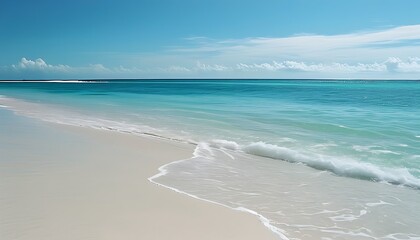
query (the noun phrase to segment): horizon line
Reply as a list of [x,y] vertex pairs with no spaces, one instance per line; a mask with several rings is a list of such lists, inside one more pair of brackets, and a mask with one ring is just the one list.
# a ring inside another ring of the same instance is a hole
[[204,80],[299,80],[303,81],[320,80],[324,80],[328,81],[333,80],[339,80],[346,81],[344,80],[353,81],[420,81],[420,78],[416,79],[380,78],[85,78],[87,79],[81,78],[70,78],[66,79],[56,78],[50,78],[48,79],[0,79],[0,82],[71,82],[78,81],[82,82],[95,81],[113,81],[130,80],[128,81],[137,80],[151,80],[149,81],[158,80],[199,80],[197,81]]

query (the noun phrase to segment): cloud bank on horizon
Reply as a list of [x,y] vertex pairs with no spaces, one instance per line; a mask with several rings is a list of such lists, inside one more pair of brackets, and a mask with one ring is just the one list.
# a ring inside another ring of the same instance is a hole
[[77,78],[148,78],[171,77],[181,78],[218,77],[240,77],[283,78],[385,78],[420,79],[420,25],[412,25],[390,28],[378,31],[361,32],[338,35],[319,35],[311,34],[277,38],[254,38],[215,40],[203,37],[186,39],[186,44],[181,47],[172,47],[161,52],[145,56],[138,54],[137,58],[144,63],[150,59],[152,63],[160,62],[159,65],[146,64],[127,67],[123,66],[107,67],[100,63],[94,63],[84,66],[70,66],[62,63],[50,64],[43,58],[29,59],[23,56],[17,63],[0,67],[0,75],[2,79]]

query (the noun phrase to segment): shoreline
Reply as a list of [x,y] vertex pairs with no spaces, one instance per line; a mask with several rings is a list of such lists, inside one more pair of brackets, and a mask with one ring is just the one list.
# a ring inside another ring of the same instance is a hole
[[[312,155],[309,151],[304,154],[297,150],[292,148],[285,148],[280,145],[272,144],[262,141],[257,141],[242,145],[233,141],[215,138],[209,143],[214,145],[218,148],[225,148],[237,150],[254,156],[280,160],[292,163],[300,163],[313,169],[325,170],[338,176],[342,176],[351,178],[402,186],[414,189],[420,189],[420,181],[412,173],[405,171],[406,167],[401,167],[395,168],[391,166],[382,166],[350,158],[344,159],[337,159],[333,156],[325,155],[321,157]],[[117,121],[105,118],[104,119],[91,117],[85,113],[71,112],[75,109],[63,110],[56,106],[44,103],[40,104],[36,102],[15,98],[0,95],[0,106],[11,110],[20,116],[27,117],[52,123],[70,126],[81,127],[98,130],[104,130],[143,137],[155,137],[159,139],[173,141],[198,146],[199,142],[194,141],[188,138],[184,139],[176,135],[167,135],[160,133],[159,128],[143,125],[136,126],[135,124],[122,125]],[[369,151],[369,149],[376,146],[369,146],[368,152],[375,154],[399,154],[386,149]],[[355,145],[352,150],[359,151],[364,151],[359,145]],[[338,127],[345,129],[347,127],[339,125]]]
[[253,215],[259,219],[262,224],[272,232],[282,239],[286,240],[290,239],[284,235],[282,231],[271,224],[269,219],[268,219],[261,214],[253,210],[243,207],[238,207],[234,208],[221,203],[199,197],[197,196],[167,185],[155,181],[153,180],[162,176],[166,175],[167,172],[164,168],[173,164],[185,161],[189,161],[191,159],[180,159],[182,160],[173,161],[159,167],[159,172],[155,175],[148,178],[150,182],[159,186],[173,191],[179,194],[182,194],[195,199],[224,207],[235,211],[244,212]]
[[[19,161],[1,162],[0,176],[1,180],[0,189],[6,196],[0,198],[0,231],[6,239],[73,239],[77,238],[124,239],[209,239],[276,239],[275,234],[269,231],[254,216],[186,196],[152,184],[147,180],[159,173],[158,168],[177,159],[184,159],[190,157],[193,149],[186,144],[152,137],[130,135],[122,133],[49,123],[16,115],[10,110],[0,109],[1,115],[8,111],[11,125],[18,130],[14,136],[8,135],[0,139],[12,147],[3,150],[5,158],[14,157]],[[2,132],[13,131],[6,124]],[[26,151],[17,152],[18,148]]]

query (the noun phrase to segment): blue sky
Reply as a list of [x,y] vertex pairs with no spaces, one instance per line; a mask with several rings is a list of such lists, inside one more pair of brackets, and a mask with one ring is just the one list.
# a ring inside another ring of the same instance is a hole
[[109,78],[302,78],[353,78],[420,79],[420,0],[263,0],[259,1],[235,0],[121,0],[117,1],[81,0],[64,1],[48,0],[3,0],[0,5],[0,79]]

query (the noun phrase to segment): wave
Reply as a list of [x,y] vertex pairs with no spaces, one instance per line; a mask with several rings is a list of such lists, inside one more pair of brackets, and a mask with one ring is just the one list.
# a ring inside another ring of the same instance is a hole
[[256,142],[241,146],[235,142],[223,140],[213,140],[209,145],[216,148],[221,148],[244,152],[248,154],[295,163],[301,163],[318,170],[327,171],[331,172],[337,175],[354,178],[379,182],[383,182],[396,185],[401,185],[417,189],[420,189],[420,180],[414,176],[405,168],[391,168],[378,166],[370,163],[358,161],[349,158],[341,157],[340,158],[336,157],[311,153],[305,153],[288,148],[262,142]]

